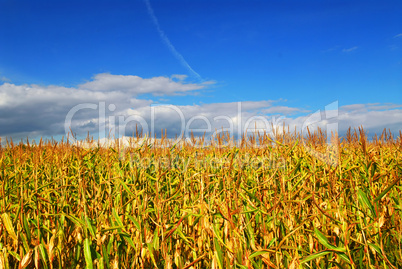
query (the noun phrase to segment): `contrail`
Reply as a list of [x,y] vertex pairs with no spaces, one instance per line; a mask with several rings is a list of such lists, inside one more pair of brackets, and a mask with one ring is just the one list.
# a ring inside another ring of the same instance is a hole
[[157,29],[160,36],[160,37],[169,49],[171,52],[176,58],[184,67],[188,69],[188,70],[192,75],[200,80],[202,80],[200,75],[191,68],[191,67],[184,58],[175,48],[170,41],[166,35],[161,29],[158,21],[151,6],[150,1],[151,0],[144,0],[145,3],[147,7],[149,15],[152,19]]

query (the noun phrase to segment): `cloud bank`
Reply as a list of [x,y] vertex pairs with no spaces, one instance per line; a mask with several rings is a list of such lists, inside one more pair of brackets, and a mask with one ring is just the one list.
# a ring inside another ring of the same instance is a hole
[[[224,130],[238,134],[260,130],[271,131],[272,126],[281,126],[285,123],[292,129],[301,130],[312,115],[319,116],[323,113],[296,107],[287,106],[283,100],[269,100],[221,103],[197,104],[176,106],[158,103],[152,96],[167,96],[197,94],[213,82],[199,83],[187,83],[184,75],[174,75],[170,78],[164,77],[143,78],[136,76],[115,75],[103,73],[96,75],[90,80],[75,87],[63,87],[55,85],[17,85],[7,82],[0,85],[0,137],[11,137],[15,140],[29,138],[66,136],[70,130],[79,137],[84,137],[89,132],[94,138],[103,137],[117,137],[131,135],[138,128],[147,133],[153,131],[159,135],[162,129],[167,131],[168,136],[173,137],[181,134],[190,135],[191,130],[195,135],[210,134]],[[333,111],[325,112],[336,116],[332,119],[320,118],[319,126],[337,121],[340,135],[350,127],[363,126],[372,135],[380,133],[385,127],[395,133],[402,129],[402,104],[378,103],[374,104],[356,104],[332,107]],[[327,104],[322,104],[323,109]]]

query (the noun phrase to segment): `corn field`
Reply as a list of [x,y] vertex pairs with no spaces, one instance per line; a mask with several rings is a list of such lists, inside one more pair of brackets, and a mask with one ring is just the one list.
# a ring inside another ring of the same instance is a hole
[[236,144],[228,134],[222,133],[213,141],[206,142],[201,138],[174,144],[165,137],[150,143],[140,135],[133,138],[133,145],[122,148],[118,143],[110,147],[93,146],[86,148],[77,146],[67,141],[41,141],[35,144],[27,142],[16,144],[9,140],[0,149],[0,268],[243,268],[402,268],[402,189],[400,181],[402,174],[402,134],[395,136],[385,130],[381,136],[368,140],[363,129],[349,130],[345,138],[331,137],[336,154],[327,154],[331,162],[324,161],[310,152],[327,152],[327,135],[319,130],[303,138],[300,133],[285,131],[273,137],[265,134],[242,138]]

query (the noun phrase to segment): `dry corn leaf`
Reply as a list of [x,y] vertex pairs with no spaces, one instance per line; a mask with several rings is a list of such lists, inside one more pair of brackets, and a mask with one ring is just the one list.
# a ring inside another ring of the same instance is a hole
[[18,239],[13,226],[12,223],[11,219],[7,213],[3,213],[1,217],[2,219],[3,224],[5,227],[8,233],[15,242],[19,240]]
[[22,269],[27,267],[32,261],[33,250],[32,249],[27,253],[25,254],[20,263],[20,268],[22,268]]

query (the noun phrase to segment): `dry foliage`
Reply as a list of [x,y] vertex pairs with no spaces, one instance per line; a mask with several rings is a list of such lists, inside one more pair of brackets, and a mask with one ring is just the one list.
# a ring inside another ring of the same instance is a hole
[[402,133],[396,139],[388,131],[368,142],[363,129],[348,132],[344,139],[334,138],[338,154],[328,157],[337,162],[335,166],[322,161],[310,154],[311,149],[325,153],[327,135],[320,131],[309,134],[306,141],[297,133],[284,132],[273,137],[266,135],[244,138],[236,145],[227,134],[223,134],[210,144],[200,139],[172,145],[165,137],[151,144],[146,141],[139,145],[122,149],[117,146],[107,148],[95,147],[87,149],[74,146],[67,142],[42,142],[34,145],[9,142],[0,149],[0,268],[248,268],[402,268],[402,198],[400,180],[402,173]]

